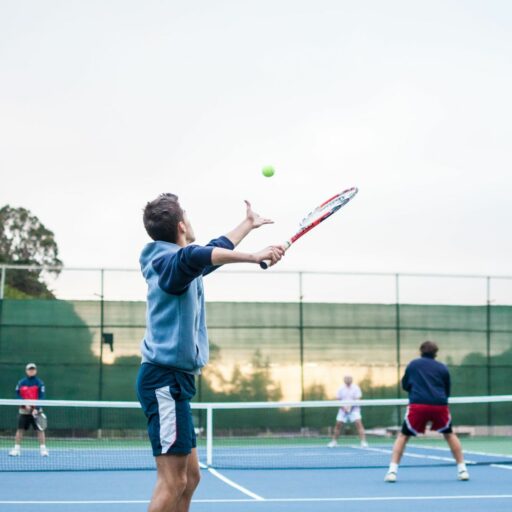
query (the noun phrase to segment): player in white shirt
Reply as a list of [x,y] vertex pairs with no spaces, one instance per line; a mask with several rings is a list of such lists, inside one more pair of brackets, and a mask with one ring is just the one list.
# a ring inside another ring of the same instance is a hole
[[[332,439],[327,446],[331,448],[337,446],[337,440],[339,437],[344,423],[354,423],[358,433],[362,447],[367,447],[368,445],[366,441],[363,423],[362,422],[360,408],[359,406],[345,406],[340,408],[336,417],[336,422]],[[362,396],[361,388],[356,384],[353,383],[352,376],[348,375],[344,377],[344,385],[340,387],[337,393],[337,398],[340,400],[359,400]]]

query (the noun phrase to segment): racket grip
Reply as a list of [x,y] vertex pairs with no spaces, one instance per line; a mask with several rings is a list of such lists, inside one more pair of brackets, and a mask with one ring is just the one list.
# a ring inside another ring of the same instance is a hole
[[[270,266],[271,262],[270,260],[262,260],[259,265],[261,266],[259,267],[265,270]],[[292,242],[289,240],[283,244],[283,245],[285,252],[291,246]]]

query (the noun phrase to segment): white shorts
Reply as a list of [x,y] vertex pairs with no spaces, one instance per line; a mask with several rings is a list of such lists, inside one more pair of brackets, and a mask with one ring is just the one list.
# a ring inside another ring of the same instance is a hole
[[352,410],[348,413],[342,409],[339,409],[336,419],[337,422],[346,423],[352,423],[358,420],[361,420],[361,414],[359,410]]

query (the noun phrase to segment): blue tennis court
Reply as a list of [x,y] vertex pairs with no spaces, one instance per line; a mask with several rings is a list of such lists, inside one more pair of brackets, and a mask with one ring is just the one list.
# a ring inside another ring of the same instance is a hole
[[[352,512],[392,510],[396,512],[436,508],[440,510],[467,512],[489,509],[506,512],[512,510],[512,464],[481,463],[481,454],[467,452],[467,459],[478,463],[470,466],[471,478],[469,482],[456,481],[454,466],[443,465],[443,459],[449,457],[447,453],[435,448],[429,453],[421,447],[421,457],[441,458],[440,465],[404,466],[400,470],[397,484],[386,484],[383,480],[385,469],[368,467],[336,469],[301,469],[263,470],[202,468],[202,481],[196,493],[191,510],[214,512],[264,511],[269,512],[292,511],[296,512],[309,511],[329,512],[342,510]],[[137,512],[146,510],[156,476],[156,471],[145,470],[141,471],[75,471],[3,472],[0,477],[0,509],[6,512],[84,511],[99,512]],[[419,453],[413,447],[410,451],[412,458]]]
[[[392,439],[388,439],[386,443],[372,441],[368,447],[362,448],[355,444],[343,444],[334,449],[326,448],[327,438],[310,445],[290,444],[289,445],[277,444],[269,446],[260,441],[252,446],[233,444],[215,449],[214,468],[223,470],[270,469],[351,469],[384,468],[388,466],[392,448]],[[59,447],[52,449],[50,457],[41,457],[36,446],[25,450],[22,457],[4,457],[0,462],[0,467],[3,472],[46,472],[152,470],[154,466],[154,459],[148,447],[123,445],[109,448],[85,447],[81,444],[74,447]],[[439,467],[453,464],[453,458],[447,449],[418,441],[409,445],[401,462],[401,467],[415,467],[424,466]],[[471,465],[512,465],[512,454],[489,452],[466,452],[466,462]],[[205,448],[199,446],[198,453],[200,461],[206,461]],[[3,442],[6,454],[8,444]],[[502,438],[500,444],[504,443]]]
[[[206,407],[205,430],[198,430],[198,454],[202,470],[202,481],[193,500],[192,510],[199,512],[259,512],[346,511],[353,512],[429,510],[435,506],[439,510],[467,512],[491,509],[504,512],[512,510],[512,445],[504,429],[474,431],[468,428],[463,439],[464,454],[471,478],[468,483],[456,480],[456,466],[442,436],[431,433],[411,440],[402,459],[397,484],[384,483],[384,477],[389,463],[396,431],[397,406],[403,405],[403,399],[395,400],[369,400],[364,402],[367,418],[374,412],[381,426],[366,430],[368,445],[361,445],[357,436],[345,433],[334,448],[329,448],[329,433],[315,424],[327,424],[322,414],[330,417],[338,402],[193,404],[195,408]],[[41,457],[37,440],[32,436],[24,440],[20,456],[9,456],[13,437],[0,437],[0,511],[5,512],[86,512],[141,512],[146,510],[156,479],[155,463],[148,444],[138,403],[56,402],[47,401],[47,410],[58,427],[47,436],[50,457]],[[458,397],[452,399],[453,410],[471,406],[476,411],[479,401],[510,409],[510,396]],[[269,425],[267,429],[251,428],[250,421],[256,419]],[[104,429],[100,432],[93,428],[100,411]],[[69,422],[90,427],[82,430],[66,430]],[[5,413],[13,412],[12,401],[4,400]],[[232,413],[228,423],[222,413],[224,409]],[[300,429],[301,415],[309,428]],[[294,422],[285,423],[291,413]],[[59,417],[61,409],[67,413]],[[224,428],[229,422],[231,430]]]

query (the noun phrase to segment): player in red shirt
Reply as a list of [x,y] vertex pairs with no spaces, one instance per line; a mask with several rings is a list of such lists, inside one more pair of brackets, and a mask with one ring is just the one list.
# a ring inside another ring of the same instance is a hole
[[[44,432],[36,422],[36,416],[42,413],[42,408],[34,406],[23,406],[19,407],[18,424],[15,439],[15,446],[9,453],[10,456],[21,456],[21,442],[23,437],[23,433],[31,426],[36,431],[40,445],[40,452],[41,456],[47,457],[49,454],[45,444],[45,436]],[[19,381],[16,387],[16,392],[19,399],[32,400],[44,399],[45,393],[45,387],[43,381],[37,377],[37,367],[33,362],[26,365],[25,371],[27,376]]]

